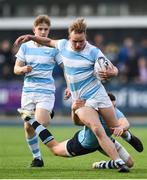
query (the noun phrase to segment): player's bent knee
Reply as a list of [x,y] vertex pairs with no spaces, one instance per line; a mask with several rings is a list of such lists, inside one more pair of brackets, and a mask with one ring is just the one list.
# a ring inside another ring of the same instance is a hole
[[48,127],[49,125],[49,121],[45,122],[44,122],[41,124],[45,127]]
[[126,163],[129,168],[132,168],[134,166],[134,162],[132,158],[130,157],[129,157],[127,162]]
[[37,120],[39,123],[45,127],[48,127],[49,125],[49,120]]
[[50,119],[46,119],[38,120],[40,119],[36,120],[45,127],[48,127],[50,122]]
[[96,126],[94,126],[91,128],[94,134],[100,138],[98,139],[102,139],[106,137],[106,135],[104,131],[102,131],[104,130]]

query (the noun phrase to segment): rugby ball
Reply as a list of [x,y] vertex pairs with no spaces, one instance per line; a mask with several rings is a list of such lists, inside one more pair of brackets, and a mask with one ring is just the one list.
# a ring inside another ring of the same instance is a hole
[[99,76],[99,71],[105,71],[109,65],[109,61],[103,57],[99,57],[96,61],[94,65],[94,73],[96,77],[100,80],[101,80]]

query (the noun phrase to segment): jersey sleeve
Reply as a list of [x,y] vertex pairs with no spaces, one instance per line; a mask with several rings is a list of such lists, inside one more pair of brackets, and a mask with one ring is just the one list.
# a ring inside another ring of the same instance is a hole
[[60,51],[63,49],[64,49],[65,46],[68,40],[64,39],[60,39],[62,40],[58,40],[56,44],[56,48]]
[[115,108],[116,115],[119,121],[120,118],[124,118],[126,116],[117,108]]
[[23,62],[25,62],[25,56],[26,48],[26,44],[22,44],[19,49],[16,55],[15,55],[17,60],[19,60]]

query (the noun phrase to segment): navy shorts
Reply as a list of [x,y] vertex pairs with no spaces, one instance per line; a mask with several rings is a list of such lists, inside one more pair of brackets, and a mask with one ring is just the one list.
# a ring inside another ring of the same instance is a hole
[[79,130],[74,136],[74,137],[67,142],[67,150],[71,156],[78,156],[94,152],[95,151],[99,150],[99,148],[84,148],[80,143],[78,140],[78,138]]

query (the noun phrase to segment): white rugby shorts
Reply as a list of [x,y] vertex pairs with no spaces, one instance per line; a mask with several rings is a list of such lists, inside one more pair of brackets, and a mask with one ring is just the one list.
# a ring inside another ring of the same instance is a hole
[[21,102],[21,108],[31,111],[35,110],[36,108],[40,108],[48,110],[50,112],[52,112],[54,106],[55,98],[54,94],[49,94],[49,95],[38,93],[22,93]]
[[85,106],[91,107],[97,110],[100,108],[108,108],[112,106],[112,103],[103,85],[102,84],[100,88],[99,88],[97,93],[92,97],[87,100],[86,101]]

